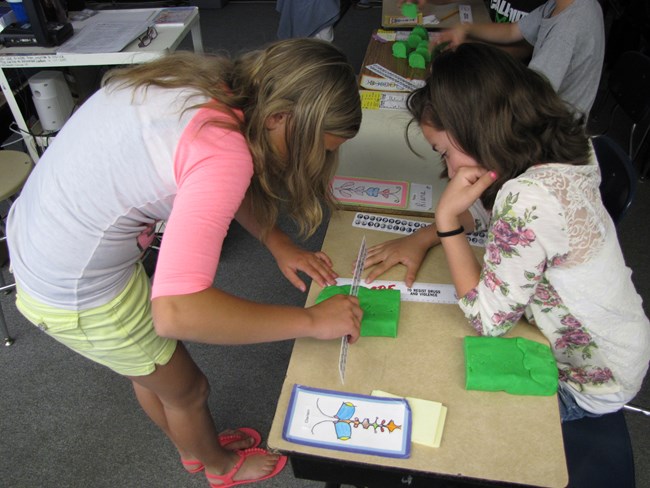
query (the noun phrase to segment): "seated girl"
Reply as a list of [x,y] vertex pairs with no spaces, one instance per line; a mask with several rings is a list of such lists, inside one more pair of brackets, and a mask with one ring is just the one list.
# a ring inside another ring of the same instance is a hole
[[[604,207],[599,192],[601,175],[581,118],[576,118],[545,78],[494,47],[470,42],[435,58],[427,84],[410,95],[407,106],[433,148],[441,157],[449,182],[435,210],[436,224],[413,234],[369,248],[366,266],[375,266],[365,280],[369,283],[395,264],[406,265],[406,286],[411,286],[429,248],[442,243],[462,310],[479,335],[500,336],[512,328],[523,316],[538,327],[547,338],[557,360],[560,378],[559,398],[563,421],[616,411],[637,394],[647,370],[650,353],[650,325],[623,258],[612,220]],[[488,230],[488,239],[483,263],[477,261],[464,232]]]

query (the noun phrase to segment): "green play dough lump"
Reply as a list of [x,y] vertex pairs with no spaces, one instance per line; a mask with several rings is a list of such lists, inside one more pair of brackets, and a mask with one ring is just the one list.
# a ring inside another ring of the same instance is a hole
[[426,63],[429,63],[431,60],[431,55],[428,49],[428,47],[422,47],[420,46],[414,51],[421,55]]
[[554,394],[558,387],[558,371],[555,359],[549,346],[523,338],[511,338],[466,336],[464,340],[466,379],[466,389],[470,390],[493,391],[505,391],[512,394],[546,396]]
[[412,3],[404,3],[401,7],[401,12],[403,16],[408,18],[412,18],[412,19],[417,17],[418,9],[416,4]]
[[[360,335],[366,337],[374,336],[389,337],[396,337],[399,318],[400,304],[400,291],[393,289],[370,289],[360,286],[358,290],[358,297],[360,305],[364,313],[361,325],[361,331]],[[350,290],[350,285],[344,285],[342,286],[328,286],[321,291],[316,299],[315,303],[317,304],[335,295],[341,294],[348,295]]]
[[423,40],[427,41],[428,43],[429,37],[428,31],[423,27],[421,26],[417,26],[412,29],[411,34],[414,34],[418,36]]
[[392,45],[392,50],[393,56],[397,58],[406,59],[410,50],[409,47],[405,41],[397,41]]
[[406,41],[408,45],[411,49],[415,49],[419,44],[423,40],[416,34],[410,34],[406,40]]
[[418,51],[413,51],[415,52],[410,53],[408,58],[409,66],[413,68],[424,69],[426,66],[426,61],[422,53]]

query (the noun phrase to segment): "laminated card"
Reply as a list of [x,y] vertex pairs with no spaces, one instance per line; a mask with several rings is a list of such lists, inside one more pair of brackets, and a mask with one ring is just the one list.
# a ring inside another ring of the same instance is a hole
[[396,458],[406,458],[410,457],[411,429],[411,412],[408,402],[402,398],[386,398],[313,388],[300,385],[294,385],[283,430],[283,438],[289,442],[329,449]]
[[409,183],[404,181],[391,181],[350,177],[335,176],[331,182],[331,191],[334,198],[342,204],[361,205],[388,208],[397,208],[404,209],[408,207],[409,201]]

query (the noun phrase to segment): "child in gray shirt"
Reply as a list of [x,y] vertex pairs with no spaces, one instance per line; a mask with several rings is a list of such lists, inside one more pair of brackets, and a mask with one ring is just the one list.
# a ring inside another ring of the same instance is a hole
[[533,46],[533,52],[529,67],[545,75],[560,96],[574,107],[576,111],[587,117],[595,99],[600,79],[604,56],[605,42],[603,15],[597,0],[549,0],[516,23],[470,24],[461,24],[441,33],[436,43],[450,41],[452,48],[468,40],[478,40],[507,46],[523,39]]

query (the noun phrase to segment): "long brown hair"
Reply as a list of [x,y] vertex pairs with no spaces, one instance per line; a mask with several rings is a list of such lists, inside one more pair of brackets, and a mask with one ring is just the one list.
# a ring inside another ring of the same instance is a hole
[[481,43],[461,44],[455,51],[446,51],[435,57],[425,86],[410,94],[407,104],[415,122],[430,125],[439,130],[447,131],[460,150],[473,158],[484,167],[497,173],[498,180],[480,197],[487,208],[491,208],[498,191],[506,181],[518,176],[532,166],[543,163],[588,164],[590,146],[584,130],[584,120],[574,114],[571,108],[555,92],[547,79],[497,48]]
[[[312,39],[291,39],[272,43],[265,48],[244,54],[234,59],[224,55],[199,55],[191,53],[174,53],[149,63],[110,72],[104,80],[105,84],[135,88],[153,86],[168,88],[188,87],[188,100],[198,93],[213,101],[203,105],[231,113],[231,122],[228,126],[243,133],[246,138],[253,158],[254,174],[248,193],[253,214],[262,227],[264,237],[276,222],[282,206],[296,222],[303,237],[311,235],[322,221],[323,215],[321,204],[333,205],[329,184],[338,163],[338,153],[326,151],[323,138],[325,133],[348,139],[357,135],[361,121],[361,106],[355,74],[342,52],[328,42]],[[273,149],[264,126],[267,118],[280,113],[287,114],[286,138],[288,157],[283,159]],[[236,114],[237,109],[244,113],[243,121]]]

